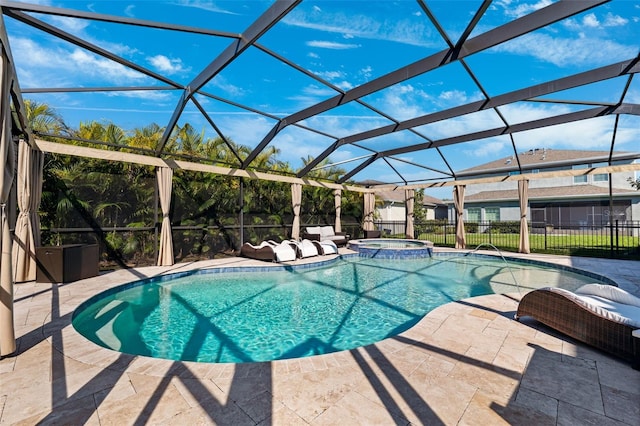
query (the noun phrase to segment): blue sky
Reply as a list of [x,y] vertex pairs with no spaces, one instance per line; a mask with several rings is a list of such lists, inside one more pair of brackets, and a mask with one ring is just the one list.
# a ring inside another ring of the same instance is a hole
[[[448,46],[416,1],[304,1],[257,42],[342,90],[349,90],[400,67],[440,51]],[[640,1],[616,0],[465,59],[489,97],[635,57],[640,49]],[[232,39],[33,14],[38,18],[186,86]],[[22,89],[46,87],[155,86],[163,85],[151,78],[6,17],[5,22]],[[204,87],[204,91],[281,118],[336,95],[336,91],[283,64],[258,49],[250,48]],[[272,2],[187,0],[167,2],[151,1],[52,1],[25,2],[204,28],[241,34]],[[165,126],[178,101],[179,91],[141,91],[130,92],[30,94],[24,96],[54,107],[72,127],[89,120],[114,123],[128,130],[154,122]],[[365,97],[364,102],[401,121],[484,98],[481,90],[461,64],[456,62]],[[408,181],[446,178],[436,171],[460,170],[514,154],[510,139],[506,136],[442,147],[441,153],[429,149],[402,155],[399,160],[378,161],[356,176],[355,180],[374,179],[390,182],[402,182],[394,168]],[[610,150],[614,116],[513,135],[518,153],[532,148]],[[237,142],[254,148],[275,123],[272,119],[198,95],[199,100],[225,135]],[[353,102],[304,121],[305,126],[339,137],[387,125],[392,122]],[[280,149],[279,157],[298,169],[302,157],[316,156],[335,140],[329,137],[288,126],[271,143]],[[490,110],[419,127],[419,133],[433,140],[504,125],[496,111]],[[482,2],[478,1],[428,1],[426,3],[454,44]],[[472,37],[553,3],[546,0],[521,1],[495,0],[474,30]],[[409,132],[399,132],[339,148],[329,159],[334,163],[369,155],[371,151],[421,143],[425,140]],[[562,103],[528,103],[499,107],[500,114],[511,124],[592,107]],[[546,97],[553,100],[570,99],[592,102],[617,102],[627,78],[620,78]],[[621,115],[615,146],[616,151],[638,151],[639,118]],[[188,105],[179,123],[188,123],[214,137],[215,133],[193,105]],[[637,78],[632,83],[624,102],[640,103],[640,83]],[[359,164],[361,160],[341,164],[347,171]],[[435,170],[425,170],[409,163],[424,164]]]

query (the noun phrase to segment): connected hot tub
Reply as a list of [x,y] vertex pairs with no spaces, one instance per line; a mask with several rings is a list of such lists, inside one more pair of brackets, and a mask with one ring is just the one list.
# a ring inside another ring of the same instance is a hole
[[403,239],[378,238],[376,239],[367,239],[353,240],[349,241],[347,247],[358,252],[360,256],[366,257],[389,258],[398,258],[402,259],[411,258],[418,258],[431,257],[433,249],[433,243],[425,240]]

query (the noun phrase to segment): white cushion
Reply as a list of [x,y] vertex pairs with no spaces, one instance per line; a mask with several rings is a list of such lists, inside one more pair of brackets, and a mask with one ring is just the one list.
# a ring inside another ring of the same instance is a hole
[[[617,302],[601,296],[575,293],[561,288],[550,288],[550,290],[564,295],[595,314],[607,319],[633,327],[640,328],[640,306]],[[588,291],[599,291],[605,293],[618,293],[614,290],[606,289],[595,289],[584,286],[577,290]],[[604,285],[604,287],[612,287],[612,289],[617,289],[625,293],[624,291],[614,286],[608,286]],[[593,284],[587,286],[601,286]]]
[[312,234],[321,234],[321,229],[318,225],[317,227],[307,227],[307,233]]
[[335,243],[331,240],[324,240],[319,242],[323,250],[324,254],[336,254],[338,253],[338,249]]
[[332,226],[324,226],[320,228],[320,231],[321,239],[326,239],[335,235],[335,234],[334,230]]
[[581,295],[587,295],[598,296],[619,303],[640,307],[640,298],[637,297],[624,290],[612,285],[596,284],[587,284],[577,289],[574,293]]
[[587,296],[580,295],[579,298],[586,304],[589,309],[606,318],[619,323],[631,326],[631,327],[640,328],[640,307],[612,301],[608,299],[598,296]]
[[294,249],[286,243],[282,242],[284,243],[277,245],[273,247],[277,262],[292,261],[296,259],[296,253]]

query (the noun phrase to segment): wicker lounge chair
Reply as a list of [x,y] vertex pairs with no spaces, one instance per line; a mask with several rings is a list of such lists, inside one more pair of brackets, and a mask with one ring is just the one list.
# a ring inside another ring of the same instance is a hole
[[279,243],[272,240],[266,241],[271,245],[274,251],[275,260],[278,262],[288,261],[292,261],[296,259],[296,252],[287,241]]
[[290,240],[289,244],[296,249],[298,259],[299,258],[303,258],[315,256],[319,255],[318,248],[310,240],[304,239],[300,241]]
[[516,320],[528,316],[577,340],[595,347],[631,362],[634,369],[640,369],[640,299],[616,287],[596,284],[588,284],[573,292],[557,288],[542,288],[527,293],[521,300],[517,309]]
[[334,254],[338,254],[338,248],[334,242],[330,240],[324,240],[322,241],[312,241],[315,246],[317,247],[319,254],[324,255]]
[[240,252],[241,256],[254,259],[273,262],[274,261],[280,262],[287,261],[292,261],[296,259],[296,251],[287,243],[277,243],[273,241],[264,241],[259,245],[255,246],[248,242],[243,244]]
[[256,259],[266,261],[275,261],[275,256],[274,251],[271,245],[268,242],[264,241],[259,245],[254,245],[248,242],[244,243],[241,248],[240,252],[241,256],[253,259]]

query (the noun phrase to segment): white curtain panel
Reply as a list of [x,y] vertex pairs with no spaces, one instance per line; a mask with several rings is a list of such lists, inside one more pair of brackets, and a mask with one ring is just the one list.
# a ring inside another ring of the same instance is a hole
[[33,171],[32,164],[32,149],[26,140],[20,140],[18,150],[17,202],[19,211],[15,228],[15,237],[12,250],[13,254],[13,265],[16,282],[35,280],[36,271],[35,254],[35,244],[33,231],[31,210],[32,206],[31,199],[31,192],[33,187],[32,180]]
[[465,185],[455,185],[453,191],[453,198],[457,217],[456,234],[455,249],[462,249],[466,248],[466,239],[463,219],[464,205],[464,201]]
[[296,240],[300,239],[300,217],[301,209],[302,189],[302,185],[298,183],[293,183],[291,186],[292,202],[292,206],[294,215],[291,234],[291,239]]
[[173,169],[166,167],[161,167],[157,169],[157,177],[160,203],[163,217],[162,221],[160,239],[158,261],[158,266],[170,266],[174,264],[173,246],[171,225],[169,217],[172,189],[172,185]]
[[409,190],[405,190],[405,198],[406,216],[406,220],[405,231],[406,237],[411,239],[415,238],[414,233],[414,204],[415,190],[411,189]]
[[0,242],[0,356],[8,355],[16,351],[13,308],[13,289],[14,285],[12,269],[12,236],[10,232],[7,203],[15,174],[16,154],[11,132],[10,89],[12,80],[11,69],[6,52],[3,49],[0,61],[0,117],[1,123],[0,148]]
[[335,213],[335,222],[334,231],[337,232],[342,232],[341,229],[341,208],[342,190],[340,189],[335,189],[334,191]]
[[528,180],[520,180],[518,183],[518,190],[520,206],[520,229],[519,252],[529,254],[530,250],[529,234],[527,222],[528,193]]
[[364,212],[363,230],[374,230],[374,221],[373,221],[375,206],[375,193],[364,193]]

